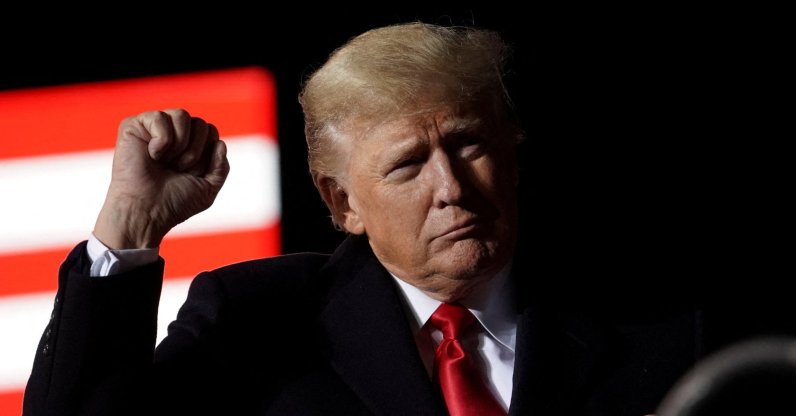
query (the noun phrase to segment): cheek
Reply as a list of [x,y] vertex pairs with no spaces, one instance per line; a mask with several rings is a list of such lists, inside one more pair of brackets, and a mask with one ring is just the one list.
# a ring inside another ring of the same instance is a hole
[[370,183],[359,182],[354,184],[356,190],[358,191],[351,194],[352,200],[351,206],[366,225],[371,234],[377,230],[373,227],[383,228],[389,225],[389,221],[402,207],[395,203],[401,199],[393,199],[392,196]]
[[366,184],[365,186],[359,186],[360,192],[357,192],[357,196],[356,198],[360,213],[360,215],[366,218],[379,218],[381,213],[385,210],[389,208],[389,198],[385,198],[382,191],[381,192],[370,184]]
[[518,174],[515,164],[511,162],[498,163],[499,160],[510,161],[514,160],[507,157],[492,157],[485,160],[483,164],[478,170],[481,183],[485,185],[490,189],[496,190],[501,193],[514,188],[516,185]]
[[500,193],[505,186],[505,176],[502,176],[498,167],[491,158],[482,158],[477,161],[473,169],[475,181],[480,189],[487,194]]
[[403,223],[408,227],[413,217],[417,216],[417,212],[419,205],[415,196],[410,192],[402,192],[394,190],[382,193],[375,198],[374,208],[379,211],[376,214],[381,217],[383,221],[399,225]]
[[393,239],[400,239],[404,237],[409,240],[416,241],[426,219],[426,212],[422,197],[422,193],[418,191],[417,187],[408,187],[395,187],[388,189],[381,189],[370,194],[367,202],[371,225],[379,227],[384,233],[393,233],[389,237]]

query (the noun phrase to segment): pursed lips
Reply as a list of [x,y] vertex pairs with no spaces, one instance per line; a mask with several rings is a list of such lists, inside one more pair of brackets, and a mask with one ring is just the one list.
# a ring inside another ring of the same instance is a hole
[[482,224],[482,223],[477,216],[473,215],[457,221],[451,226],[446,229],[435,238],[459,239],[468,235]]

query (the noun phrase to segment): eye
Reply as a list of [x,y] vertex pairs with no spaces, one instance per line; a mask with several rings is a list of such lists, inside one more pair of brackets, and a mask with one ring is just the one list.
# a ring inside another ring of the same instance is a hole
[[394,165],[390,168],[387,174],[388,177],[399,179],[404,178],[409,178],[417,174],[420,170],[423,161],[419,158],[408,158],[400,161]]
[[458,151],[458,156],[463,159],[468,160],[473,160],[479,157],[485,152],[486,142],[482,136],[476,135],[469,135],[464,137],[460,144]]

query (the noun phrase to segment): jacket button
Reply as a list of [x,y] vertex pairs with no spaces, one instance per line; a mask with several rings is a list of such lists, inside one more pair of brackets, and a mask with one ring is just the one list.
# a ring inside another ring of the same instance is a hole
[[50,351],[50,347],[49,344],[45,343],[42,349],[42,353],[44,356],[48,356]]
[[45,332],[44,336],[45,340],[48,340],[50,338],[52,331],[51,327],[48,326]]

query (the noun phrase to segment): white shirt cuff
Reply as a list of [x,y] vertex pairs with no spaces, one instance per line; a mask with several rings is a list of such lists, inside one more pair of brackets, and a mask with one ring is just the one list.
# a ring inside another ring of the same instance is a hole
[[92,262],[90,269],[90,277],[102,277],[125,272],[140,266],[155,262],[158,258],[159,254],[159,248],[128,249],[112,250],[99,241],[92,232],[88,240],[87,247],[88,255]]

